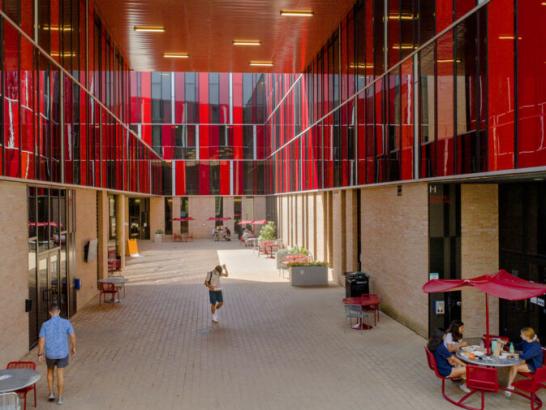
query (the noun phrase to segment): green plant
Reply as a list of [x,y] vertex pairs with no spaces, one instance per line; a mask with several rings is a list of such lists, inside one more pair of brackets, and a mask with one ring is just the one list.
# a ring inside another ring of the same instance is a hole
[[155,234],[159,235],[163,235],[164,233],[165,232],[161,229],[157,229],[155,232]]
[[287,263],[288,267],[326,267],[329,265],[325,262],[321,261],[312,261],[308,262],[297,262]]
[[289,250],[289,254],[294,255],[309,255],[309,251],[304,247],[299,247],[295,246],[297,247],[291,247]]
[[274,222],[269,222],[261,228],[259,235],[259,240],[275,240],[276,238],[276,227]]

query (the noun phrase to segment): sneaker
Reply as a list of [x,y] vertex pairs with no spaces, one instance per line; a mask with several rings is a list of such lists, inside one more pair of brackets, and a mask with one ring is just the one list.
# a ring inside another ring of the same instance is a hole
[[48,401],[51,402],[55,401],[55,397],[54,393],[50,393],[48,397]]
[[63,403],[63,398],[60,396],[57,401],[57,403],[58,405],[62,405]]
[[214,323],[218,323],[218,318],[216,314],[213,314],[212,316],[212,320]]
[[508,387],[507,387],[504,393],[506,398],[510,398],[512,395],[512,393],[514,389],[514,388],[510,386]]
[[467,387],[466,383],[463,383],[459,385],[460,390],[461,390],[465,393],[469,393],[472,391]]

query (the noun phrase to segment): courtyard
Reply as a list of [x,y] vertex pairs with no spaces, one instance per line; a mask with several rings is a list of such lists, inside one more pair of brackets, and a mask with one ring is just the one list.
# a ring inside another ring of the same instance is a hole
[[[141,243],[141,257],[131,259],[124,274],[129,280],[126,296],[120,304],[93,304],[77,313],[73,320],[78,338],[78,351],[66,373],[65,409],[93,409],[330,409],[354,406],[369,409],[449,409],[456,408],[442,399],[439,382],[427,367],[423,347],[425,340],[386,315],[382,315],[378,327],[363,333],[351,330],[345,319],[341,301],[345,289],[333,285],[327,288],[293,288],[278,272],[273,261],[241,247],[239,243],[202,240],[188,243]],[[211,324],[207,292],[203,286],[204,274],[219,262],[227,265],[231,275],[223,283],[226,304],[218,325]],[[529,404],[520,398],[506,399],[501,394],[487,397],[488,409],[527,409]],[[53,408],[57,406],[47,402],[44,376],[38,386],[38,408]],[[448,382],[448,392],[457,397],[461,395],[458,387]],[[40,364],[39,371],[45,376],[45,367]],[[27,358],[35,360],[35,350]]]

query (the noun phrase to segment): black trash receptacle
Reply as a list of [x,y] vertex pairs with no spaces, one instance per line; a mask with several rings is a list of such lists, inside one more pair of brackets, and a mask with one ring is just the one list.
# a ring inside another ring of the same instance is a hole
[[357,297],[363,294],[369,294],[369,277],[366,273],[362,272],[346,272],[345,275],[346,279],[345,279],[346,297]]

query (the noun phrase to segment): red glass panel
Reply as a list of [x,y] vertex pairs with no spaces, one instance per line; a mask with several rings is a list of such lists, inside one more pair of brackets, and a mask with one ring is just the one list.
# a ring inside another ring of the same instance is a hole
[[541,166],[546,165],[546,65],[546,56],[544,42],[546,38],[546,8],[542,0],[527,0],[518,2],[518,38],[522,38],[517,42],[518,48],[518,167],[525,167]]
[[489,155],[488,166],[491,171],[506,169],[510,169],[514,167],[514,51],[514,2],[510,0],[496,0],[488,4],[488,65],[488,113],[489,117],[488,148]]

